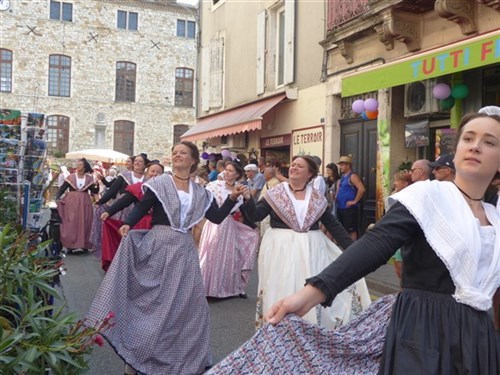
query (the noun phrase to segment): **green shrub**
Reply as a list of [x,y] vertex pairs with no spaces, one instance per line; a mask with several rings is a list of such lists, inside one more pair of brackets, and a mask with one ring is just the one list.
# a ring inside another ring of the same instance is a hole
[[47,257],[50,241],[39,244],[33,244],[27,234],[19,229],[14,229],[8,224],[0,233],[0,242],[2,250],[0,254],[0,374],[45,374],[67,375],[83,373],[87,366],[84,356],[91,352],[94,344],[102,345],[102,338],[98,333],[112,325],[112,313],[96,328],[85,327],[82,320],[77,321],[76,314],[66,313],[64,304],[57,306],[51,304],[52,300],[61,301],[57,291],[53,286],[54,278],[58,277],[63,262],[58,259],[51,259]]

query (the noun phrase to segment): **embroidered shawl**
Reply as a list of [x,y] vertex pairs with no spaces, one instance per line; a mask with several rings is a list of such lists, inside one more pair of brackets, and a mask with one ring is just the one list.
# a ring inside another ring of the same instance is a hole
[[128,185],[134,184],[133,183],[132,172],[128,170],[125,171],[119,174],[119,176],[123,176],[122,177]]
[[85,180],[83,187],[80,190],[78,187],[76,173],[72,173],[64,180],[76,191],[84,191],[88,189],[93,183],[94,185],[94,180],[92,176],[89,174],[84,174]]
[[[228,194],[225,184],[225,181],[217,180],[216,181],[210,182],[205,188],[211,192],[216,200],[219,207],[221,207],[227,198]],[[231,211],[232,214],[237,211],[239,207],[243,204],[243,197],[239,196],[235,205]]]
[[161,203],[170,223],[172,229],[179,232],[186,233],[195,225],[202,220],[206,212],[209,208],[213,199],[212,193],[194,182],[190,181],[189,192],[192,196],[192,203],[188,212],[183,226],[180,225],[181,219],[181,205],[175,184],[171,175],[166,174],[156,177],[143,184],[143,189],[147,188],[151,189]]
[[312,187],[312,192],[309,200],[306,217],[302,227],[299,224],[293,203],[287,193],[286,189],[289,189],[288,184],[289,183],[283,182],[268,191],[264,198],[283,222],[293,230],[297,232],[307,232],[313,224],[319,220],[327,208],[328,204],[326,198],[316,189]]
[[477,220],[468,205],[465,199],[453,183],[436,181],[424,181],[416,183],[389,197],[389,201],[398,201],[403,204],[416,219],[423,231],[427,241],[448,269],[456,289],[453,296],[456,301],[470,306],[479,310],[486,311],[491,307],[493,295],[500,284],[500,222],[498,214],[493,206],[487,203],[482,203],[488,220],[495,229],[496,235],[492,261],[486,276],[481,281],[475,281],[481,250],[481,238]]

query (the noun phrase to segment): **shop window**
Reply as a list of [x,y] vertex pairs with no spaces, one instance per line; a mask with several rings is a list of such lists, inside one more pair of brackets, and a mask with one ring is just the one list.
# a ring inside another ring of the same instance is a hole
[[49,55],[49,78],[48,96],[70,97],[71,73],[71,58],[67,56],[61,55]]
[[47,150],[49,154],[64,157],[64,154],[68,152],[69,148],[69,117],[58,115],[54,115],[52,116],[48,116],[46,121],[47,127]]
[[134,151],[134,122],[124,120],[114,121],[114,142],[113,149],[116,151],[121,152],[128,155],[133,155]]
[[12,55],[13,57],[12,51],[5,49],[0,49],[0,92],[12,92]]
[[117,62],[116,67],[115,99],[115,101],[130,102],[135,102],[136,78],[136,64],[129,62]]
[[72,22],[73,4],[71,3],[55,1],[50,1],[50,19],[55,20],[60,20],[65,21]]
[[180,106],[193,107],[193,70],[188,68],[176,68],[175,89],[175,106]]

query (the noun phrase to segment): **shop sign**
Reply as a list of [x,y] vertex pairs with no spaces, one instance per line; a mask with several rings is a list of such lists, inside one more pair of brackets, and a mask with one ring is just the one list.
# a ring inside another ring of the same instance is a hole
[[344,77],[342,81],[342,96],[346,97],[385,88],[428,79],[467,70],[500,62],[500,30],[493,33],[465,40],[447,47],[420,54],[415,57],[381,66],[368,71]]
[[421,121],[417,122],[405,124],[405,147],[408,148],[423,147],[429,145],[429,121]]
[[292,132],[292,155],[314,155],[318,156],[323,159],[324,139],[324,127],[322,126],[304,129],[296,130]]
[[272,148],[285,146],[289,146],[291,142],[291,135],[289,134],[284,134],[286,135],[282,135],[270,137],[264,137],[260,139],[260,142],[261,148]]

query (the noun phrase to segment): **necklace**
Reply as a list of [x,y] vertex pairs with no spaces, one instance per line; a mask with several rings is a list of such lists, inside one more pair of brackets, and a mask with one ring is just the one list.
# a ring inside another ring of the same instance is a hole
[[454,181],[453,183],[462,194],[470,200],[473,201],[480,201],[484,198],[483,197],[479,198],[473,198],[470,196],[458,186],[457,186]]
[[180,177],[175,174],[173,174],[174,177],[182,181],[188,181],[191,177],[184,178]]
[[235,182],[234,182],[231,184],[226,181],[226,183],[225,181],[226,185],[231,187],[235,186]]
[[289,187],[292,192],[295,193],[303,191],[307,188],[307,182],[302,189],[296,189],[292,188],[292,187],[289,183]]

